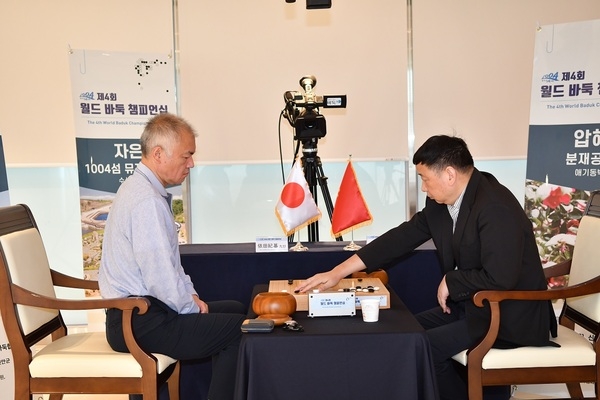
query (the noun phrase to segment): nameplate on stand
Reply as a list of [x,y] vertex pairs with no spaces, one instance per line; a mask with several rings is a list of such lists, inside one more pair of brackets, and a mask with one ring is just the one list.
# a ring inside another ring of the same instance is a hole
[[281,252],[288,252],[288,241],[287,237],[257,237],[255,244],[255,253]]
[[356,297],[354,292],[326,292],[322,293],[308,293],[308,317],[333,316],[354,316],[356,313]]

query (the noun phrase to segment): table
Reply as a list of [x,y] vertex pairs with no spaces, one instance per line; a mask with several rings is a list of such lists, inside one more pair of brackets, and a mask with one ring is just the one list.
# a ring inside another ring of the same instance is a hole
[[[348,242],[303,243],[310,248],[308,252],[255,253],[255,243],[205,244],[185,244],[180,246],[181,260],[184,270],[190,277],[202,299],[208,301],[227,299],[237,300],[248,306],[253,289],[258,284],[263,284],[276,279],[305,279],[319,272],[327,271],[354,253],[342,249]],[[435,249],[431,243],[427,243],[388,269],[389,285],[398,295],[405,306],[414,313],[437,306],[436,294],[438,285],[441,279],[441,273]],[[182,399],[205,400],[211,376],[211,361],[208,359],[182,363],[180,388]],[[364,245],[360,240],[357,244]],[[161,393],[161,400],[165,398]]]
[[[292,317],[304,327],[304,332],[288,332],[277,326],[272,333],[244,334],[241,345],[235,400],[294,400],[369,399],[422,400],[437,399],[433,366],[429,344],[422,328],[394,291],[390,289],[391,309],[380,310],[379,322],[373,323],[364,323],[359,309],[355,317],[308,317],[306,312],[297,312]],[[253,293],[269,290],[267,285],[257,285]]]
[[[227,299],[238,300],[247,306],[254,286],[274,280],[305,279],[319,272],[327,271],[355,253],[351,251],[344,251],[343,247],[349,242],[318,242],[316,243],[303,243],[310,248],[307,252],[289,252],[255,253],[255,243],[205,244],[186,244],[180,246],[181,261],[185,271],[191,278],[201,298],[209,301]],[[394,289],[409,310],[415,313],[437,306],[436,294],[438,285],[441,280],[441,271],[435,248],[430,241],[423,245],[387,269],[390,286]],[[364,242],[356,241],[361,246]]]

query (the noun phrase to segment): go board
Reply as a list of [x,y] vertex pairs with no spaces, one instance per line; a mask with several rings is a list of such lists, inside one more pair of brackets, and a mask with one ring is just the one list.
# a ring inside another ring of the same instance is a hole
[[[360,298],[380,298],[380,309],[386,309],[390,308],[390,294],[379,278],[350,278],[343,279],[335,286],[325,291],[319,293],[352,291],[356,294],[356,308],[360,310]],[[269,283],[269,292],[287,292],[291,294],[295,297],[297,305],[296,311],[308,311],[308,293],[294,293],[295,290],[304,280],[271,280]]]

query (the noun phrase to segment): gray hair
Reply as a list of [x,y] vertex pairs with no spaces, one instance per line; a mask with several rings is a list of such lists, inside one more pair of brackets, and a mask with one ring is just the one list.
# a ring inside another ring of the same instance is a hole
[[189,134],[197,137],[198,135],[188,122],[182,118],[173,114],[166,113],[162,113],[150,119],[147,123],[140,139],[142,155],[147,157],[151,150],[157,146],[161,147],[165,151],[170,158],[172,151],[175,145],[179,142],[181,135],[185,134]]

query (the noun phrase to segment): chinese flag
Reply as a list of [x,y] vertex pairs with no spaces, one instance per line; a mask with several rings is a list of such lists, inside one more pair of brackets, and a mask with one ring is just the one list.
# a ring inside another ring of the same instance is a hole
[[299,163],[295,162],[283,188],[278,202],[276,206],[275,211],[284,232],[288,236],[313,222],[318,221],[321,217],[321,212],[318,208],[313,198]]
[[336,238],[358,227],[366,225],[372,222],[373,218],[361,193],[354,170],[350,161],[349,161],[340,185],[333,212],[332,219],[332,234]]

